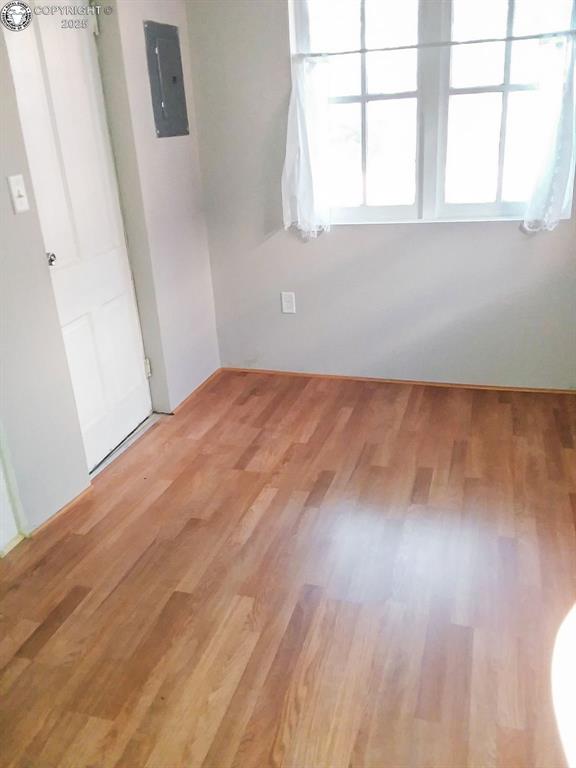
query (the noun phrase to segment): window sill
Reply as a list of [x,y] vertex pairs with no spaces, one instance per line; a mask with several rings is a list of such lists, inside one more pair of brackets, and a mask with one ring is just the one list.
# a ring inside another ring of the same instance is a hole
[[[430,224],[466,224],[489,223],[509,223],[514,222],[520,225],[523,221],[523,217],[514,216],[516,217],[499,217],[457,218],[415,219],[365,220],[346,221],[341,219],[331,221],[331,226],[354,226],[395,225]],[[571,216],[562,216],[560,221],[569,221]]]
[[409,219],[387,220],[374,220],[356,221],[334,220],[331,222],[331,226],[386,225],[426,224],[453,224],[457,223],[462,224],[505,222],[515,222],[520,223],[524,220],[518,217],[496,218],[469,218],[465,219],[457,218],[435,219]]
[[[477,205],[466,204],[460,205],[451,204],[439,207],[434,217],[426,216],[418,218],[417,206],[367,206],[331,208],[331,222],[334,226],[364,224],[368,225],[385,224],[439,224],[513,222],[520,223],[524,221],[525,204],[512,203],[508,204],[481,207]],[[572,200],[570,199],[564,209],[561,220],[570,220],[572,216]]]

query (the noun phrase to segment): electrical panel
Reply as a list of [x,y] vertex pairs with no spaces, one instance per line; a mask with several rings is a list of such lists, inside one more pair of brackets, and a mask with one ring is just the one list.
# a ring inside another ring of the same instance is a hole
[[145,20],[144,26],[149,77],[156,132],[157,137],[171,137],[189,134],[189,129],[178,30],[175,26]]

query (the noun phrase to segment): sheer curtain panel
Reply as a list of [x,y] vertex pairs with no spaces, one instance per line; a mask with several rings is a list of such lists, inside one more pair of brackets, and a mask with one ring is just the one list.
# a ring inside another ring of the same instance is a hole
[[574,170],[576,155],[576,107],[574,74],[575,62],[574,34],[559,39],[542,41],[540,54],[539,113],[546,116],[541,146],[532,148],[538,159],[538,170],[535,176],[535,182],[526,209],[523,227],[527,233],[554,229],[566,211],[574,183]]

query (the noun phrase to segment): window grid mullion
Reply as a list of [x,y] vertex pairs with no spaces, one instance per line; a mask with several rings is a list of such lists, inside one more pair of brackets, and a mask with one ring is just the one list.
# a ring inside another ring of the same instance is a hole
[[[367,204],[367,185],[366,181],[367,169],[367,148],[366,139],[367,135],[366,118],[366,98],[367,94],[366,79],[366,54],[362,52],[361,57],[361,152],[362,174],[362,202],[364,206]],[[364,52],[366,46],[365,21],[365,0],[360,0],[361,28],[361,48]]]
[[[505,44],[504,85],[502,96],[502,110],[500,131],[499,144],[498,176],[496,200],[499,204],[502,200],[503,179],[505,154],[508,103],[510,88],[510,77],[511,63],[512,43],[509,39]],[[508,8],[507,27],[506,36],[510,37],[513,31],[514,9],[515,0],[509,0]]]
[[[424,108],[425,92],[423,73],[423,65],[421,49],[417,49],[417,140],[416,173],[416,200],[417,216],[418,220],[424,219],[425,199],[424,183],[426,162],[425,143],[425,129],[426,125]],[[422,3],[418,0],[417,31],[417,43],[421,44],[423,40],[422,30],[424,29],[424,23]]]
[[[451,48],[438,48],[437,94],[436,99],[437,133],[435,163],[434,168],[435,172],[434,195],[434,217],[436,217],[445,204],[445,186],[448,133],[449,104],[451,92],[450,82],[451,70]],[[441,6],[440,27],[441,39],[452,40],[452,0],[448,0]]]

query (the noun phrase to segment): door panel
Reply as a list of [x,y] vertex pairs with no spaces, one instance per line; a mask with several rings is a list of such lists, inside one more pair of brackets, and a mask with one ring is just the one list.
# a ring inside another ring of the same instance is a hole
[[[60,16],[34,16],[31,26],[19,33],[5,33],[46,250],[55,253],[58,261],[50,270],[89,466],[94,467],[151,413],[151,406],[140,327],[126,247],[92,29],[60,29]],[[88,16],[89,26],[95,20]]]
[[61,324],[65,325],[84,313],[86,309],[86,296],[90,294],[99,298],[98,305],[103,304],[126,292],[126,277],[124,261],[125,255],[122,250],[118,249],[107,253],[100,254],[98,258],[86,259],[64,267],[57,262],[51,270],[55,293],[59,309]]
[[74,388],[79,419],[83,433],[106,416],[106,400],[101,379],[96,342],[90,315],[86,314],[67,324],[63,328],[63,335],[71,376],[74,383]]
[[[137,353],[133,338],[132,319],[132,309],[124,294],[117,296],[100,308],[96,330],[98,337],[97,347],[103,351],[100,361],[104,376],[108,389],[107,396],[112,402],[117,402],[127,397],[140,383],[139,371],[141,366],[141,361]],[[115,345],[106,344],[106,338],[115,337]]]
[[118,203],[110,193],[114,186],[108,174],[109,162],[103,143],[108,139],[106,126],[102,124],[102,107],[96,102],[97,89],[92,77],[92,70],[97,64],[90,55],[94,46],[90,30],[63,30],[59,28],[60,16],[38,16],[42,50],[44,54],[45,66],[61,153],[64,173],[66,177],[78,242],[80,258],[89,258],[116,248],[122,238],[119,222],[114,219],[112,206]]

